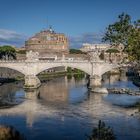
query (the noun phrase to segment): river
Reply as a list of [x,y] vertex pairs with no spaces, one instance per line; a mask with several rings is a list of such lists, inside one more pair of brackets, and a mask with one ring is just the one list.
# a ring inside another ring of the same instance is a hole
[[[0,100],[10,103],[10,107],[8,104],[5,109],[4,106],[1,102],[0,113],[0,124],[2,125],[11,126],[17,130],[24,135],[27,140],[86,140],[86,135],[90,135],[92,129],[98,125],[98,121],[100,120],[104,121],[106,125],[112,127],[117,139],[118,140],[140,140],[140,115],[131,115],[139,110],[136,108],[131,108],[128,106],[133,104],[140,100],[140,97],[136,96],[122,95],[93,93],[88,91],[85,78],[81,79],[75,79],[73,76],[70,80],[66,77],[59,77],[61,78],[56,78],[45,83],[42,83],[42,86],[37,90],[24,91],[23,87],[22,82],[18,82],[5,84],[0,87]],[[124,75],[115,75],[111,76],[106,74],[103,78],[103,87],[128,87],[134,89],[138,88],[132,84],[131,80]]]

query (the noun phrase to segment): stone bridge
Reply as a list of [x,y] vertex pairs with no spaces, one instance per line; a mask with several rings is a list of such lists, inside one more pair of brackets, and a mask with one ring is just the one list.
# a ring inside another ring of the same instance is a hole
[[30,60],[26,59],[28,60],[19,61],[13,60],[15,61],[0,61],[0,67],[9,68],[18,71],[23,74],[24,74],[25,78],[25,87],[28,88],[36,88],[40,86],[41,84],[40,80],[38,79],[37,75],[43,71],[51,68],[63,66],[65,67],[69,67],[79,69],[90,75],[90,86],[100,86],[101,84],[101,76],[105,73],[112,70],[112,69],[120,67],[120,66],[121,65],[108,63],[100,60],[99,61],[85,60],[32,60],[34,59]]

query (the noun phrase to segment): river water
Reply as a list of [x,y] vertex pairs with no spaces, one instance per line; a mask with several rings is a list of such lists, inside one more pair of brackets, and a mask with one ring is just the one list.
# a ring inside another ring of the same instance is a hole
[[[0,86],[0,100],[7,102],[5,109],[1,102],[0,112],[0,125],[12,126],[22,134],[24,135],[27,140],[85,140],[87,139],[86,135],[90,135],[93,128],[97,126],[99,120],[104,121],[106,125],[112,127],[117,139],[118,140],[140,140],[140,115],[131,115],[139,110],[135,108],[129,108],[129,105],[133,105],[135,103],[140,100],[140,97],[136,96],[122,95],[93,93],[88,91],[85,78],[81,79],[75,79],[73,76],[70,80],[66,77],[59,77],[61,78],[56,78],[45,83],[42,83],[42,86],[37,90],[24,91],[23,86],[21,82],[17,83],[11,83]],[[112,75],[114,76],[105,75],[103,79],[103,87],[128,87],[134,89],[139,89],[133,85],[131,81],[124,75]]]

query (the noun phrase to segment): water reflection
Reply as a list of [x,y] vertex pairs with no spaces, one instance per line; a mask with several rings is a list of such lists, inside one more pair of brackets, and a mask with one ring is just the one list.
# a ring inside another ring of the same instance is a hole
[[[70,103],[74,103],[79,102],[84,100],[82,99],[87,97],[87,91],[86,87],[81,87],[85,85],[85,80],[75,81],[74,82],[74,78],[68,80],[66,77],[61,77],[63,78],[58,78],[51,81],[47,83],[42,84],[42,86],[38,89],[24,90],[26,91],[21,90],[13,94],[13,99],[14,97],[17,101],[19,98],[16,98],[24,92],[22,99],[25,98],[24,102],[21,103],[16,106],[13,107],[9,109],[1,109],[0,112],[1,115],[20,115],[25,115],[26,117],[26,122],[27,126],[32,127],[33,124],[35,120],[36,120],[41,116],[54,116],[58,109],[65,109],[60,107],[65,107]],[[74,93],[73,95],[73,89],[75,84],[77,84],[76,90],[77,90],[76,96]],[[6,93],[9,95],[11,92],[9,87]],[[5,97],[4,95],[3,99]],[[82,91],[82,95],[81,93]]]
[[[67,82],[63,78],[59,78],[47,83],[42,85],[39,89],[35,90],[25,90],[24,94],[26,99],[25,101],[21,103],[17,106],[15,106],[9,109],[1,109],[0,112],[1,116],[6,114],[15,116],[16,115],[22,115],[26,116],[26,123],[28,127],[32,127],[34,122],[38,120],[41,116],[48,116],[46,117],[63,115],[80,118],[82,116],[80,115],[95,117],[101,120],[103,116],[109,117],[117,115],[128,115],[132,114],[135,110],[126,110],[122,108],[113,108],[113,110],[112,111],[112,106],[107,102],[105,101],[112,101],[112,103],[116,103],[116,99],[110,97],[110,95],[104,94],[97,94],[89,93],[87,90],[86,86],[84,86],[86,82],[84,84],[82,79],[82,81],[77,81],[75,89],[73,82],[73,79],[71,80],[66,84],[64,83]],[[74,105],[78,103],[79,109],[78,107]],[[76,115],[79,114],[79,116]]]
[[107,73],[104,75],[103,76],[103,85],[106,87],[112,87],[123,88],[138,89],[139,89],[139,88],[135,86],[132,82],[132,80],[128,78],[124,72],[120,73],[122,74],[109,75],[111,74]]
[[[0,122],[3,123],[10,124],[13,126],[20,126],[18,130],[22,130],[27,137],[32,140],[44,139],[55,140],[61,139],[62,140],[68,139],[75,140],[79,139],[81,140],[85,140],[85,134],[89,134],[95,124],[96,125],[98,122],[98,120],[102,120],[114,129],[117,136],[118,140],[128,140],[140,138],[139,131],[140,131],[140,127],[138,124],[140,123],[139,119],[130,117],[137,109],[131,108],[123,108],[118,106],[114,106],[113,103],[118,101],[115,100],[119,95],[116,97],[112,97],[107,94],[97,94],[88,92],[86,85],[87,81],[85,79],[77,80],[73,77],[71,79],[67,79],[67,77],[60,77],[62,78],[57,78],[50,81],[46,83],[43,83],[41,87],[37,90],[27,90],[25,91],[19,87],[15,91],[13,95],[15,99],[19,100],[23,99],[23,102],[17,105],[10,108],[4,109],[0,109]],[[131,134],[129,138],[124,134]],[[115,81],[111,84],[113,84],[120,81]],[[104,86],[110,83],[105,82]],[[124,102],[125,98],[119,102]],[[123,83],[128,81],[122,81]],[[132,132],[132,129],[136,130]],[[121,132],[123,128],[123,133]],[[13,83],[13,87],[15,86]]]
[[[114,75],[110,75],[108,72],[107,74],[103,76],[103,84],[105,87],[112,88],[112,87],[119,88],[127,88],[136,90],[140,89],[134,85],[131,80],[127,77],[126,76],[125,72],[122,72],[122,73]],[[122,95],[111,94],[105,97],[104,98],[105,101],[109,101],[107,102],[110,103],[113,105],[117,105],[123,107],[130,107],[134,105],[135,104],[140,101],[140,96],[132,96],[124,94]]]
[[24,92],[20,92],[23,90],[22,87],[22,83],[17,83],[19,84],[15,83],[7,83],[9,84],[5,84],[1,86],[0,87],[0,108],[5,108],[13,106],[18,104],[22,102],[23,100]]
[[104,98],[104,100],[105,100],[109,102],[113,105],[116,105],[124,107],[133,107],[136,103],[140,102],[140,96],[133,96],[124,94],[117,96],[119,95],[114,94],[110,94],[110,95]]
[[24,94],[26,99],[28,99],[35,100],[40,99],[40,90],[38,89],[25,89],[24,93],[25,92]]
[[57,80],[58,81],[53,80],[46,84],[43,84],[40,88],[40,98],[44,100],[46,101],[44,102],[64,102],[64,103],[68,102],[68,93],[69,95],[68,91],[68,87],[67,82],[65,78],[61,78]]

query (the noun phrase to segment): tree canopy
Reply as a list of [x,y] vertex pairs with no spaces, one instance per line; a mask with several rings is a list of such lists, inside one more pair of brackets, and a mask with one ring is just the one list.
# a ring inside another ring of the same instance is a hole
[[96,127],[92,130],[92,134],[90,136],[86,136],[89,138],[86,140],[116,140],[115,133],[114,135],[113,129],[105,125],[105,123],[100,120],[99,121],[98,126]]
[[133,22],[131,20],[131,16],[127,14],[123,13],[119,15],[117,21],[114,23],[109,25],[106,29],[106,31],[102,40],[104,41],[102,42],[108,42],[112,45],[118,46],[119,44],[124,45],[124,51],[128,53],[129,55],[135,59],[140,60],[140,20],[137,20]]
[[114,48],[111,48],[105,51],[108,53],[119,53],[119,50],[118,50]]
[[133,55],[133,59],[140,60],[140,20],[136,20],[138,21],[135,21],[133,26],[132,27],[131,31],[129,35],[128,42],[128,46],[126,48],[126,52],[128,52],[132,57]]
[[11,46],[6,45],[4,46],[0,46],[0,59],[8,60],[7,59],[9,60],[10,59],[16,59],[16,52],[15,48],[14,48]]
[[85,53],[78,49],[70,49],[70,54],[85,54]]

